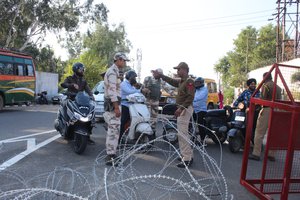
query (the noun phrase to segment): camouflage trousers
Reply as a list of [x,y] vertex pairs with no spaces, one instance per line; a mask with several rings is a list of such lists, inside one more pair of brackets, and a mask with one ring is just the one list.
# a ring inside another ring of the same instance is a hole
[[108,155],[115,154],[116,154],[117,150],[119,135],[120,131],[121,117],[116,117],[115,113],[113,112],[105,112],[103,116],[104,116],[104,119],[108,126],[108,128],[106,138],[106,151]]
[[156,126],[158,113],[159,109],[158,111],[159,106],[159,102],[160,101],[156,100],[147,99],[146,102],[146,104],[149,110],[151,118],[151,126],[152,130],[154,130],[155,132]]

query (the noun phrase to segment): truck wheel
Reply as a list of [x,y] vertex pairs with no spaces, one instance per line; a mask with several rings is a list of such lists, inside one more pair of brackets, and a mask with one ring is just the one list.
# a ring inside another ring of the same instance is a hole
[[0,110],[2,110],[4,106],[4,101],[2,95],[0,95]]

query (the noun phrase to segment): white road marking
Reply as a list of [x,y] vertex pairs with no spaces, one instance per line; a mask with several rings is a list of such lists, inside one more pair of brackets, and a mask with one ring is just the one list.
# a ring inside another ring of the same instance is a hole
[[8,139],[4,140],[0,140],[0,143],[6,143],[11,141],[13,142],[19,140],[17,139],[28,138],[34,136],[46,134],[51,133],[57,131],[53,129],[53,130],[46,131],[38,133],[27,135],[22,136]]
[[[53,141],[57,139],[62,136],[59,134],[58,134],[36,145],[35,138],[26,138],[26,136],[27,137],[44,134],[47,133],[52,132],[54,131],[49,131],[45,132],[29,135],[9,139],[0,141],[0,143],[9,143],[23,141],[27,141],[27,149],[19,154],[8,160],[0,165],[0,172],[11,166],[19,161],[31,153],[44,146]],[[22,141],[22,137],[27,139],[23,139]]]

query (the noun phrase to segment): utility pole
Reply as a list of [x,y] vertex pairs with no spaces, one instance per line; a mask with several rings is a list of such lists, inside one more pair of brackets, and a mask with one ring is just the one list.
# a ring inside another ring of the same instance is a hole
[[141,67],[142,55],[142,51],[141,49],[137,49],[137,82],[139,82],[140,84],[141,78]]
[[[299,23],[299,6],[300,0],[277,0],[277,11],[276,16],[277,24],[276,47],[276,62],[281,62],[296,58],[300,56],[299,39],[299,29],[298,31]],[[288,16],[288,22],[286,19]]]

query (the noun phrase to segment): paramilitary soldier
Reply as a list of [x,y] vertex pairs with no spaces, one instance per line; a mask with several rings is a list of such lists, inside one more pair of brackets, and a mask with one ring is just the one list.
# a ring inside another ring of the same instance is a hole
[[180,80],[170,78],[156,71],[153,72],[153,74],[161,78],[168,83],[173,86],[178,88],[178,94],[176,97],[176,102],[178,107],[174,114],[177,118],[177,126],[178,130],[179,146],[182,157],[181,162],[176,165],[180,168],[188,167],[192,164],[193,160],[193,151],[191,146],[189,143],[189,135],[188,130],[190,118],[192,117],[193,111],[193,101],[195,92],[194,81],[193,79],[189,78],[188,74],[189,72],[189,66],[184,62],[182,62],[177,66],[173,68],[177,70],[177,74]]
[[106,140],[106,151],[107,155],[105,159],[106,165],[112,165],[116,166],[116,154],[118,143],[120,128],[121,117],[120,100],[121,93],[120,92],[120,84],[121,80],[119,78],[119,69],[123,68],[126,64],[126,61],[129,61],[125,54],[121,53],[116,53],[114,57],[114,64],[106,71],[104,79],[104,87],[105,89],[104,94],[105,100],[104,105],[105,103],[105,109],[104,118],[108,125]]
[[152,124],[151,122],[152,129],[155,133],[157,120],[159,104],[159,100],[161,96],[161,80],[159,76],[154,74],[153,72],[156,71],[161,74],[163,74],[163,70],[159,68],[153,71],[152,69],[153,76],[147,76],[144,80],[144,81],[141,92],[146,96],[146,104],[150,112],[151,116]]

